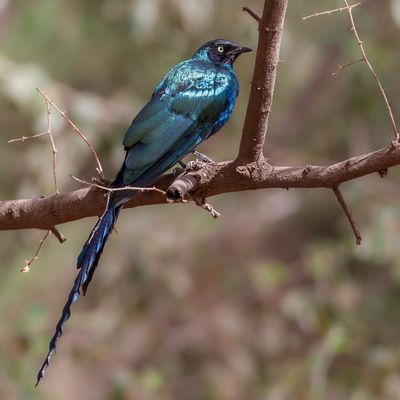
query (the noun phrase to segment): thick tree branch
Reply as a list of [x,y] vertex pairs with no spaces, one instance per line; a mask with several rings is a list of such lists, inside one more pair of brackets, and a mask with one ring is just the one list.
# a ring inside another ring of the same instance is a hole
[[254,162],[262,160],[265,137],[267,131],[269,115],[271,110],[272,103],[281,43],[283,28],[287,5],[287,0],[276,0],[272,1],[265,1],[264,6],[263,14],[259,23],[259,37],[255,65],[250,94],[239,151],[237,159],[239,163]]
[[[140,192],[124,208],[175,201],[192,200],[216,216],[217,212],[204,202],[207,197],[223,193],[270,188],[325,188],[336,189],[341,183],[373,173],[384,175],[389,168],[400,164],[400,144],[396,139],[390,146],[365,155],[355,157],[327,166],[271,166],[263,156],[263,148],[273,97],[283,26],[288,0],[265,0],[262,17],[257,21],[259,26],[259,40],[250,97],[238,156],[235,161],[205,164],[199,169],[184,172],[178,179],[172,174],[162,176],[154,185],[163,191]],[[0,230],[33,228],[53,230],[56,225],[92,216],[101,215],[106,204],[106,192],[97,188],[86,188],[67,193],[56,194],[49,197],[6,201],[0,202]]]
[[[370,153],[355,157],[327,166],[272,166],[265,161],[249,163],[243,165],[230,161],[208,164],[198,171],[188,173],[184,179],[191,184],[182,185],[180,177],[174,182],[175,177],[171,174],[165,175],[156,183],[157,187],[163,190],[179,187],[180,195],[174,199],[196,197],[196,191],[201,190],[201,194],[205,198],[223,193],[270,188],[328,188],[332,189],[345,182],[373,173],[378,173],[396,165],[400,165],[400,146],[399,142],[393,142],[390,146]],[[56,225],[92,216],[101,215],[106,203],[105,192],[97,189],[83,189],[42,198],[14,200],[0,202],[0,230],[36,228],[41,229],[50,229]],[[168,199],[159,192],[151,192],[138,193],[124,208],[136,207],[142,205],[166,203]]]

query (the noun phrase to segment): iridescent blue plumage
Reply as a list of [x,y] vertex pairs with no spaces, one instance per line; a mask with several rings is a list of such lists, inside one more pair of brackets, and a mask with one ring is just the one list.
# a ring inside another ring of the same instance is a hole
[[[231,116],[239,89],[238,81],[232,67],[238,55],[251,50],[221,39],[217,39],[204,44],[189,60],[179,63],[168,72],[156,87],[150,100],[137,115],[125,135],[123,142],[126,152],[126,156],[121,169],[112,185],[117,188],[129,185],[136,187],[144,187],[152,184],[158,177],[191,152],[202,142],[222,128]],[[113,229],[121,208],[136,193],[130,189],[111,193],[105,212],[99,219],[78,258],[77,265],[79,271],[49,346],[48,354],[39,372],[36,386],[43,377],[51,357],[55,350],[57,339],[63,334],[63,325],[70,317],[72,304],[76,302],[81,292],[85,294],[97,265],[107,239]]]

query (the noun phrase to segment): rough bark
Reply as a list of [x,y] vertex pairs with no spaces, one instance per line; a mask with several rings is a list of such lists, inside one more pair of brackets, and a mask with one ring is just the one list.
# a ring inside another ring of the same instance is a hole
[[[170,191],[177,188],[179,193],[178,200],[184,196],[189,199],[192,193],[201,192],[202,196],[209,197],[223,193],[271,188],[337,188],[341,183],[374,173],[384,174],[389,168],[400,164],[400,145],[394,141],[390,146],[371,153],[352,158],[327,166],[272,166],[265,161],[249,163],[241,165],[234,161],[228,161],[206,165],[198,171],[189,173],[194,179],[175,179],[173,175],[164,175],[157,184],[159,188]],[[36,228],[47,229],[59,224],[101,214],[104,209],[106,201],[103,190],[90,188],[33,199],[12,200],[0,202],[0,230]],[[167,197],[158,192],[144,192],[136,195],[124,208],[129,208],[144,205],[167,203]]]
[[[266,0],[264,6],[262,18],[247,10],[257,21],[259,26],[259,40],[251,91],[244,125],[242,138],[237,159],[233,161],[205,164],[198,171],[188,172],[176,179],[172,174],[162,176],[155,186],[166,191],[167,195],[157,192],[145,192],[137,194],[124,208],[164,203],[173,200],[192,199],[196,201],[222,193],[271,188],[314,188],[318,187],[336,189],[341,183],[374,173],[386,174],[388,168],[400,164],[400,144],[395,140],[388,147],[327,166],[272,166],[265,159],[262,152],[268,125],[268,119],[272,103],[284,20],[288,0]],[[58,194],[48,197],[4,201],[0,202],[0,230],[37,228],[42,229],[50,229],[59,224],[101,214],[106,204],[105,193],[101,189],[89,188]]]

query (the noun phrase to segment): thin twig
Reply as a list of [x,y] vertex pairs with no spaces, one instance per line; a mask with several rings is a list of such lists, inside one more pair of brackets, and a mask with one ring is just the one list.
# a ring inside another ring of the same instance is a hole
[[21,270],[22,273],[26,273],[30,272],[31,265],[37,260],[40,252],[44,243],[50,234],[52,230],[48,230],[44,236],[40,241],[39,245],[36,252],[32,258],[30,260],[26,261],[25,265]]
[[336,187],[332,189],[335,194],[337,199],[337,200],[341,206],[350,224],[354,234],[356,241],[356,245],[361,245],[362,238],[359,230],[358,229],[357,224],[349,209],[343,196],[339,188],[340,187]]
[[[338,8],[321,12],[314,12],[313,14],[303,17],[302,20],[306,20],[315,17],[317,17],[325,15],[330,15],[333,13],[338,12],[342,12],[349,9],[347,8],[349,7],[340,7]],[[349,6],[351,7],[349,8],[353,8],[363,4],[360,2]]]
[[60,193],[58,187],[56,171],[56,158],[57,150],[52,132],[51,127],[51,113],[50,104],[48,100],[44,98],[46,106],[47,120],[47,128],[46,132],[45,132],[30,136],[23,136],[19,138],[9,140],[8,143],[23,142],[26,140],[40,138],[38,137],[48,136],[49,138],[52,150],[52,172],[55,191],[56,194]]
[[[47,128],[46,132],[26,137],[27,136],[22,136],[21,138],[8,140],[8,143],[20,142],[24,142],[25,140],[38,138],[44,136],[48,136],[49,138],[52,150],[52,172],[54,185],[55,195],[60,193],[58,186],[56,169],[56,165],[57,157],[56,159],[57,150],[52,132],[51,115],[51,103],[49,99],[44,96],[46,106],[47,122]],[[38,258],[38,256],[48,236],[53,233],[60,243],[66,242],[66,238],[55,226],[46,232],[45,236],[41,239],[39,245],[35,254],[30,260],[26,261],[25,266],[21,270],[21,272],[26,273],[30,271],[31,266]],[[39,93],[44,94],[40,91],[39,89]]]
[[51,114],[50,103],[49,103],[46,98],[46,103],[47,121],[48,127],[47,132],[49,136],[52,148],[52,164],[53,180],[55,189],[55,193],[59,193],[58,182],[57,184],[56,165],[56,158],[57,150],[53,136],[51,128]]
[[146,192],[148,191],[153,192],[157,192],[165,195],[167,193],[166,192],[153,186],[154,187],[141,187],[123,186],[125,187],[112,188],[100,185],[96,183],[89,182],[76,177],[72,175],[70,175],[73,179],[79,182],[88,186],[95,187],[111,193],[114,192],[131,190],[134,191]]
[[344,69],[361,62],[365,62],[365,59],[363,58],[356,60],[348,63],[344,65],[339,64],[338,67],[338,68],[335,72],[331,73],[332,76],[336,76]]
[[355,23],[352,11],[353,7],[349,5],[348,0],[343,0],[347,8],[351,24],[351,28],[353,32],[357,42],[359,46],[364,59],[370,71],[377,83],[383,99],[385,103],[389,116],[392,127],[394,138],[395,140],[399,140],[399,134],[395,120],[393,114],[392,109],[389,102],[382,84],[379,78],[373,68],[368,58],[362,41],[360,37],[357,29]]
[[66,112],[61,110],[47,94],[46,92],[39,88],[36,90],[48,101],[50,105],[54,107],[57,111],[81,138],[86,144],[89,148],[96,162],[97,166],[96,170],[101,178],[105,179],[102,166],[99,158],[93,146],[82,132],[71,119],[67,116]]
[[33,139],[48,135],[48,132],[44,132],[42,133],[30,136],[23,136],[19,138],[13,139],[8,140],[8,143],[23,142],[27,140]]
[[253,17],[259,24],[261,20],[261,17],[259,16],[252,10],[248,7],[243,7],[242,10],[243,12],[247,12],[251,17]]

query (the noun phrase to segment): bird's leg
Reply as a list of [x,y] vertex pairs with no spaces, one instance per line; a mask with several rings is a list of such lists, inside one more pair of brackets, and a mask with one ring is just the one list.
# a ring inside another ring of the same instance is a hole
[[192,153],[201,161],[205,162],[206,163],[214,163],[214,162],[211,158],[204,154],[196,150],[192,151]]
[[175,176],[173,177],[178,177],[181,173],[185,171],[187,167],[187,164],[180,160],[178,163],[180,166],[173,169],[172,174]]

